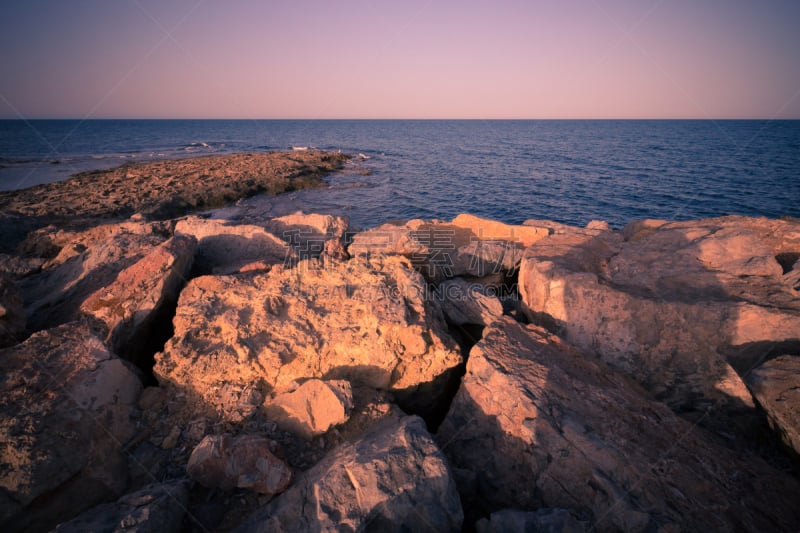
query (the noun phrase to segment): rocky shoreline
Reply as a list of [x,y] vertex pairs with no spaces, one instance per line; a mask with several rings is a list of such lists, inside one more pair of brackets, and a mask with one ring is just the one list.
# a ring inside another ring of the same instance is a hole
[[349,157],[343,154],[317,151],[246,153],[163,160],[141,163],[127,163],[113,169],[78,173],[64,181],[41,185],[18,191],[0,192],[0,252],[10,252],[28,232],[53,223],[71,229],[83,229],[97,224],[97,218],[122,219],[138,214],[149,220],[162,220],[176,217],[192,211],[220,207],[257,194],[272,194],[323,186],[322,176],[338,170]]
[[[28,191],[0,196],[1,216],[52,222],[28,229],[0,258],[0,526],[5,531],[318,531],[322,530],[551,531],[796,531],[800,526],[800,271],[800,220],[732,217],[681,222],[636,221],[616,232],[600,221],[581,228],[536,219],[514,226],[463,214],[450,221],[409,220],[353,233],[344,218],[319,214],[233,220],[186,212],[235,198],[219,192],[153,191],[150,203],[136,203],[172,162],[157,162],[135,188],[114,193],[121,202],[94,200],[91,186],[73,212],[57,204],[67,185]],[[234,196],[311,185],[345,161],[339,154],[302,153],[228,157],[241,176],[260,175],[275,186],[227,185]],[[197,158],[194,176],[213,175],[212,162]],[[56,227],[58,217],[81,224]],[[130,166],[111,171],[121,181]]]

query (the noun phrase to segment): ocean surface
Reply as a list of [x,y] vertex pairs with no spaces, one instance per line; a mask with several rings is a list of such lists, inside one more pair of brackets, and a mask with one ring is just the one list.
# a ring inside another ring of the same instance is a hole
[[415,218],[448,219],[463,211],[516,224],[532,218],[582,225],[593,219],[605,220],[618,229],[633,219],[658,218],[675,220],[731,214],[800,217],[800,121],[529,121],[435,120],[127,120],[47,121],[0,121],[0,190],[16,189],[68,178],[74,172],[113,167],[125,162],[232,152],[282,150],[297,146],[341,151],[357,155],[347,171],[330,177],[330,189],[291,193],[291,208],[347,214],[356,227],[369,227],[386,221]]

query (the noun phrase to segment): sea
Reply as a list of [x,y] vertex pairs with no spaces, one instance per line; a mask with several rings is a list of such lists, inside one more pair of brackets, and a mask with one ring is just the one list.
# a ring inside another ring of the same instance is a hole
[[304,147],[345,152],[355,156],[343,172],[328,177],[328,189],[289,193],[289,208],[348,215],[354,227],[365,228],[390,221],[413,219],[449,219],[463,212],[516,224],[528,219],[548,219],[579,226],[600,219],[619,229],[632,220],[648,218],[679,220],[732,214],[774,217],[800,217],[800,121],[732,120],[83,120],[0,121],[0,190],[12,190],[65,179],[76,172],[111,168],[126,162],[240,152],[261,152]]

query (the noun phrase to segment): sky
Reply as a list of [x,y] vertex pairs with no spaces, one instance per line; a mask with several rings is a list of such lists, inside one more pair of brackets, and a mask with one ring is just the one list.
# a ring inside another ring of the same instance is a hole
[[564,0],[490,1],[412,0],[406,1],[264,0],[0,0],[0,118],[543,118],[800,118],[800,0]]

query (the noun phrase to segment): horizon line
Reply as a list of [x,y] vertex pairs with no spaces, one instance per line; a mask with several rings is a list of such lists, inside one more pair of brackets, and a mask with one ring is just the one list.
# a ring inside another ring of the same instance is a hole
[[742,120],[765,121],[798,121],[800,117],[259,117],[255,118],[251,117],[130,117],[120,116],[98,117],[6,117],[0,116],[0,120],[11,121],[63,120],[76,121],[107,120],[140,120],[145,121],[168,120],[175,121],[179,120],[230,121],[280,121],[284,120],[307,121],[369,121],[373,120],[390,121],[533,121],[596,121],[600,120],[619,121],[727,121]]

